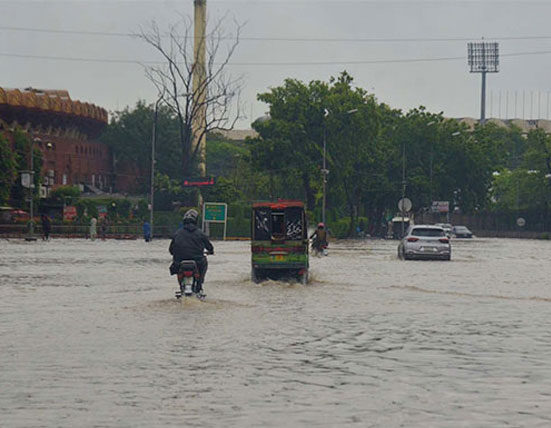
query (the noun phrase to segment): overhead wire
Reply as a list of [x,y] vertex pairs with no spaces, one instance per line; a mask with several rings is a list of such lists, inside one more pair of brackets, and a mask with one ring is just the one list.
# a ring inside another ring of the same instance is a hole
[[[240,36],[238,40],[247,41],[270,41],[293,42],[364,42],[383,43],[406,42],[440,42],[469,41],[482,39],[502,41],[507,40],[551,40],[551,35],[527,35],[525,36],[509,36],[487,37],[403,37],[395,38],[363,37],[346,37],[342,38],[334,37],[282,37]],[[96,31],[40,28],[7,26],[0,26],[0,30],[7,31],[29,32],[59,34],[84,35],[114,37],[125,37],[138,38],[140,33]],[[220,39],[234,39],[234,37],[225,36]]]
[[[229,62],[228,66],[293,66],[322,65],[361,65],[378,64],[431,62],[464,60],[466,56],[455,56],[451,57],[413,58],[378,59],[368,60],[317,61],[298,61],[266,62]],[[28,59],[53,60],[61,61],[82,62],[113,63],[137,65],[158,65],[166,63],[161,61],[109,58],[95,58],[77,57],[59,56],[37,55],[0,52],[0,56],[5,57]],[[532,51],[508,53],[502,53],[499,57],[510,57],[551,54],[551,50],[546,51]]]

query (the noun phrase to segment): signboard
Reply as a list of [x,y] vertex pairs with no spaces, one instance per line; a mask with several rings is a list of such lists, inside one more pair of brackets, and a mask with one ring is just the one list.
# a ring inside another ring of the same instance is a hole
[[186,187],[206,187],[215,185],[215,181],[214,177],[200,177],[198,178],[187,178],[183,180],[183,186]]
[[99,205],[98,207],[97,205],[98,217],[100,219],[105,219],[107,216],[107,207],[103,205]]
[[224,223],[226,220],[226,212],[228,208],[226,204],[218,202],[206,202],[203,206],[203,220],[208,221],[212,223]]
[[77,210],[75,206],[65,206],[63,209],[63,218],[64,220],[68,220],[70,221],[77,217]]
[[449,211],[449,201],[434,201],[432,202],[431,211],[434,213],[448,213]]
[[28,172],[23,172],[21,175],[21,185],[26,188],[30,188],[31,184],[31,174]]
[[526,224],[526,222],[524,218],[520,217],[516,220],[517,225],[520,227],[524,227]]
[[227,204],[223,203],[205,202],[203,205],[203,230],[208,234],[209,227],[209,223],[224,223],[224,240],[226,237],[227,215]]
[[405,211],[403,212],[408,212],[410,211],[412,207],[412,203],[410,199],[408,198],[403,198],[399,200],[398,204],[398,208],[400,212]]

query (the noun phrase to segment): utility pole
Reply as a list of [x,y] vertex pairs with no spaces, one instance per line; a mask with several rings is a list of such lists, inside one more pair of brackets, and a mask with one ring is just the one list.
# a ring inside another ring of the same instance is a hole
[[194,54],[193,77],[193,110],[194,114],[193,121],[193,148],[199,146],[199,172],[202,177],[206,176],[206,115],[207,111],[206,106],[207,91],[206,60],[206,0],[194,0]]

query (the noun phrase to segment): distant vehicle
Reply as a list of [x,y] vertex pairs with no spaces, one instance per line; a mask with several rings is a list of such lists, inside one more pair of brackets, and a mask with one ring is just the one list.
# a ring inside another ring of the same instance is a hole
[[398,257],[405,260],[416,259],[430,259],[451,260],[451,247],[449,239],[446,235],[443,228],[439,226],[427,225],[414,225],[409,227],[405,235],[400,242],[398,249]]
[[0,206],[0,222],[3,223],[10,223],[12,219],[11,213],[10,213],[13,209],[12,207],[6,206]]
[[402,232],[402,223],[403,225],[403,231],[407,230],[411,223],[413,225],[413,220],[407,217],[397,216],[392,218],[388,232],[388,237],[392,239],[401,239],[403,235]]
[[10,207],[6,206],[2,206],[0,209],[0,222],[5,223],[25,223],[30,220],[30,216],[28,212]]
[[448,223],[436,223],[435,226],[439,226],[443,228],[445,233],[448,237],[451,237],[452,233],[452,225]]
[[466,226],[454,226],[452,229],[452,234],[457,238],[472,238],[473,234]]
[[14,210],[10,212],[12,219],[13,222],[18,223],[25,223],[29,221],[30,219],[30,215],[28,212],[21,210]]

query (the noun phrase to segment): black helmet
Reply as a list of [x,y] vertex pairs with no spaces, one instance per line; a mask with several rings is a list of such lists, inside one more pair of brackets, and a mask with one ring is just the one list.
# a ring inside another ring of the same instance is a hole
[[183,222],[184,224],[188,223],[192,223],[197,224],[198,218],[198,212],[194,209],[190,209],[184,214],[183,218]]

